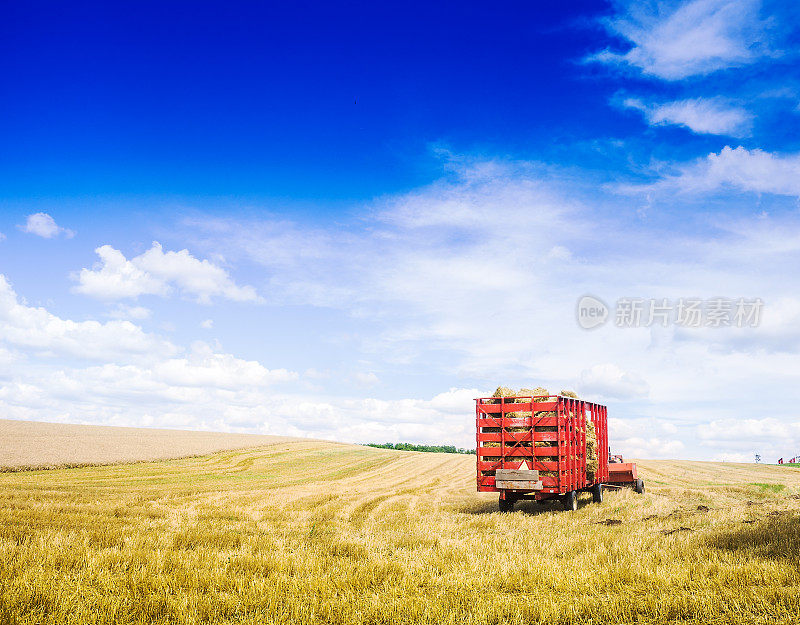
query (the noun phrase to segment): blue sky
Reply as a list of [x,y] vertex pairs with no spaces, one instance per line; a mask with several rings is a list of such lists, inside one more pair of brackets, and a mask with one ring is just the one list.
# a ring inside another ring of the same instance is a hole
[[[30,3],[6,8],[0,24],[0,233],[0,378],[0,413],[11,418],[295,434],[360,442],[402,440],[473,445],[472,398],[500,384],[572,389],[611,407],[613,447],[626,455],[744,460],[800,454],[800,421],[796,414],[800,309],[797,270],[800,253],[800,80],[797,9],[789,2],[696,0],[689,2],[529,3],[426,5],[138,3],[135,11],[105,3]],[[765,303],[759,327],[601,327],[587,332],[575,322],[576,301],[589,293],[613,306],[621,298],[759,298]]]

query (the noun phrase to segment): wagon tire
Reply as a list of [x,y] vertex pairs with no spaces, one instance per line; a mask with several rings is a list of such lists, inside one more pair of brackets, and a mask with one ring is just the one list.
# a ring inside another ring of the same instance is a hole
[[604,492],[602,484],[597,484],[592,487],[591,492],[594,503],[602,503],[604,495],[603,494]]
[[643,479],[639,478],[640,479],[637,479],[634,485],[634,489],[636,493],[640,494],[644,493],[645,489],[645,487]]
[[513,512],[515,503],[514,499],[499,497],[499,511],[502,513],[508,513]]
[[573,490],[566,493],[562,498],[562,505],[564,510],[573,512],[577,510],[577,492]]

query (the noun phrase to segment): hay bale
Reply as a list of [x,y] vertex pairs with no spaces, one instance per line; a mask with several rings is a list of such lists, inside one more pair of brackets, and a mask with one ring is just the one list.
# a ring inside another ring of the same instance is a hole
[[[503,386],[499,386],[493,394],[494,400],[490,400],[492,403],[497,404],[502,403],[500,398],[510,397],[514,397],[516,394],[511,388]],[[518,412],[509,412],[504,414],[508,418],[523,418],[530,415],[530,413]],[[525,432],[530,429],[526,427],[511,427],[506,429],[507,432],[517,432],[515,433]],[[525,400],[516,400],[510,403],[520,402]],[[500,432],[500,428],[497,428],[496,432]],[[483,431],[489,431],[487,428]]]
[[588,480],[593,481],[599,466],[597,450],[597,438],[596,429],[593,423],[589,420],[587,422],[586,439],[586,475]]
[[[586,449],[585,453],[586,459],[586,476],[589,481],[593,481],[599,465],[597,450],[597,438],[596,429],[592,421],[587,419],[585,436],[586,442]],[[560,395],[575,399],[579,399],[578,395],[572,391],[562,389]],[[572,412],[570,416],[575,416]]]
[[512,389],[503,386],[499,386],[496,390],[492,396],[496,400],[490,400],[491,403],[498,404],[502,403],[501,398],[508,397],[512,397],[516,394]]
[[[588,419],[586,426],[585,438],[586,442],[586,472],[588,480],[593,481],[599,465],[598,461],[597,436],[594,424]],[[521,388],[518,393],[507,387],[499,386],[493,395],[492,403],[501,403],[501,398],[510,397],[533,398],[550,396],[549,391],[543,387],[527,388]],[[529,432],[532,428],[535,433],[551,433],[559,431],[556,426],[535,426],[535,420],[533,428],[526,426],[507,427],[505,432],[520,433]],[[504,457],[505,463],[534,462],[533,457]],[[558,414],[553,411],[540,411],[533,414],[535,418],[554,417]],[[534,441],[533,447],[548,447],[557,445],[556,441]],[[505,415],[511,418],[523,418],[531,416],[531,412],[512,412]],[[578,395],[572,391],[562,389],[560,394],[565,397],[579,399]],[[536,457],[536,461],[557,461],[558,457]],[[555,477],[558,473],[549,471],[540,471],[541,476]],[[500,461],[502,457],[491,456],[482,458],[490,461]],[[484,428],[484,432],[499,432],[501,428]],[[499,447],[501,443],[484,443],[485,447]],[[515,403],[529,403],[524,399],[515,399]],[[530,443],[525,443],[519,446],[531,447]],[[572,418],[576,415],[569,413]]]
[[548,396],[550,395],[548,390],[542,387],[536,387],[532,389],[526,388],[520,388],[519,395],[527,397],[537,397]]
[[[532,389],[524,388],[520,389],[520,395],[529,396],[533,398],[540,397],[547,397],[551,394],[549,392],[546,388],[540,387],[536,387]],[[555,416],[555,412],[538,411],[534,413],[534,417],[538,418],[550,416]]]

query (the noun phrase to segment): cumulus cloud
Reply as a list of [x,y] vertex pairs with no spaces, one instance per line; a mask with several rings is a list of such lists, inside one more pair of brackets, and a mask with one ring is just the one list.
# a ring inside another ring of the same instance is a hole
[[[797,343],[798,278],[770,268],[796,266],[800,259],[800,220],[795,216],[738,218],[716,215],[713,237],[680,226],[666,230],[642,222],[632,227],[628,218],[636,209],[624,196],[606,198],[613,211],[606,211],[597,188],[568,176],[565,183],[538,166],[497,162],[465,164],[453,175],[421,189],[372,204],[364,226],[319,233],[313,225],[267,221],[194,223],[210,253],[239,254],[263,266],[276,302],[344,310],[370,330],[349,338],[346,349],[381,362],[381,382],[391,389],[393,375],[418,366],[442,379],[456,379],[491,390],[501,383],[515,388],[540,384],[550,389],[574,388],[589,399],[603,399],[621,419],[680,417],[676,432],[638,428],[615,436],[615,449],[625,453],[707,458],[732,449],[726,442],[700,441],[687,426],[767,408],[736,396],[732,388],[764,388],[758,399],[791,393],[791,358]],[[761,297],[764,303],[763,323],[757,328],[701,330],[666,328],[616,329],[613,313],[605,326],[588,333],[577,326],[574,315],[578,297],[591,292],[610,304],[625,296],[662,298],[730,296]],[[301,245],[295,258],[289,252],[305,233],[319,243],[312,254]],[[776,419],[792,419],[788,403],[768,400]],[[284,251],[279,262],[265,251],[262,238]],[[690,409],[696,397],[715,407],[715,413]],[[472,415],[472,397],[460,403],[462,415]]]
[[49,239],[54,238],[60,235],[64,235],[67,239],[74,236],[74,232],[66,228],[60,227],[48,213],[39,212],[28,216],[25,225],[19,227],[25,232]]
[[643,437],[635,437],[624,439],[615,439],[614,442],[615,449],[623,450],[624,458],[629,459],[660,458],[676,458],[681,457],[686,447],[682,441],[671,438],[651,437],[647,438]]
[[[370,398],[346,398],[304,393],[280,391],[277,387],[294,383],[297,374],[283,370],[269,370],[254,361],[244,361],[226,354],[206,353],[201,350],[184,358],[168,359],[156,366],[106,364],[84,368],[60,368],[43,373],[36,369],[18,369],[18,375],[0,387],[0,411],[7,418],[113,425],[170,427],[207,430],[252,432],[320,438],[349,442],[413,441],[431,444],[451,443],[466,447],[474,446],[474,405],[470,398],[480,393],[464,389],[451,389],[445,398],[385,400]],[[452,405],[453,396],[464,396],[457,406]]]
[[[129,321],[75,321],[58,317],[44,308],[28,306],[16,293],[4,276],[0,275],[0,377],[5,381],[0,387],[0,410],[4,416],[12,418],[124,425],[151,425],[228,430],[239,428],[266,431],[289,431],[302,436],[308,425],[288,422],[276,413],[275,387],[294,383],[299,377],[297,373],[284,369],[268,369],[257,361],[242,359],[202,342],[197,342],[185,349],[155,335],[146,333]],[[86,367],[85,360],[100,362]]]
[[598,396],[602,398],[621,399],[628,399],[646,397],[649,390],[647,382],[635,373],[625,371],[616,365],[609,363],[595,365],[581,372],[579,387],[582,394],[589,396]]
[[726,135],[740,137],[750,135],[753,116],[746,110],[716,98],[697,98],[657,104],[647,104],[635,98],[628,98],[623,101],[623,106],[641,111],[650,125],[678,125],[683,126],[698,134],[707,134]]
[[740,146],[735,148],[726,145],[719,153],[712,153],[703,158],[677,167],[677,173],[665,176],[654,184],[637,187],[628,187],[623,190],[644,191],[664,189],[676,189],[688,193],[707,193],[724,189],[791,196],[800,196],[800,153],[781,154],[755,149],[750,150]]
[[213,329],[213,320],[211,319],[205,319],[200,323],[200,327],[203,329],[209,330]]
[[631,0],[620,5],[618,16],[607,21],[606,25],[611,32],[627,40],[632,45],[627,52],[603,51],[591,56],[588,60],[635,68],[644,74],[667,80],[678,80],[693,76],[709,74],[723,69],[750,64],[770,53],[767,41],[767,25],[759,16],[761,5],[760,0],[691,0],[687,2],[660,1],[643,3]]
[[93,320],[77,321],[61,318],[40,307],[31,307],[21,301],[5,276],[0,275],[0,339],[9,345],[45,355],[67,356],[97,360],[127,360],[134,357],[149,357],[172,354],[177,350],[171,343],[155,335],[146,333],[138,326],[128,321],[112,321],[101,323]]
[[[270,369],[258,361],[242,359],[200,341],[185,349],[145,332],[128,320],[103,322],[65,320],[40,307],[30,307],[21,300],[4,276],[0,276],[0,379],[0,412],[8,418],[117,425],[170,427],[253,432],[319,437],[356,442],[411,440],[432,443],[449,441],[468,446],[473,437],[472,397],[481,394],[470,389],[453,389],[429,399],[384,400],[360,397],[332,397],[316,391],[312,396],[296,385],[301,376],[284,368]],[[370,384],[377,381],[375,374],[367,373],[360,378]],[[88,367],[78,364],[87,359],[101,361]],[[324,378],[318,371],[306,371],[307,377]],[[37,357],[28,361],[26,354]],[[60,356],[49,361],[47,356]]]
[[[591,400],[607,396],[613,421],[613,450],[628,455],[710,458],[722,453],[752,453],[734,441],[696,436],[696,427],[716,421],[766,414],[784,424],[796,420],[790,408],[800,397],[793,380],[797,352],[785,346],[796,339],[800,281],[792,272],[773,269],[800,264],[800,221],[794,213],[737,220],[721,214],[712,237],[685,227],[653,228],[646,222],[628,223],[635,203],[560,172],[555,175],[538,165],[496,162],[461,163],[451,176],[415,191],[371,204],[358,224],[321,232],[316,224],[226,220],[191,224],[207,257],[245,258],[260,265],[277,303],[335,309],[331,317],[351,316],[358,328],[339,343],[315,343],[312,364],[331,371],[309,370],[300,378],[274,364],[222,353],[222,347],[179,349],[144,362],[117,354],[94,368],[28,367],[23,357],[33,351],[22,341],[4,343],[9,351],[22,353],[23,361],[0,366],[0,374],[14,383],[0,387],[0,411],[18,418],[64,418],[109,423],[207,428],[302,435],[360,442],[393,440],[474,445],[474,396],[484,396],[501,383],[517,388],[538,383],[552,390],[575,388]],[[589,292],[612,304],[618,297],[759,296],[765,301],[764,325],[739,333],[700,331],[689,340],[673,328],[618,329],[613,322],[587,333],[574,319],[577,298]],[[381,382],[396,399],[371,397],[347,374],[379,361]],[[410,370],[425,372],[425,390],[404,391]],[[762,454],[784,455],[780,441],[763,445]],[[453,389],[438,394],[435,380],[452,380]],[[322,336],[330,340],[342,325]],[[151,276],[150,267],[132,266]]]
[[274,383],[298,380],[298,374],[284,369],[268,370],[256,361],[248,361],[237,358],[230,354],[216,353],[208,346],[202,343],[197,343],[188,357],[168,359],[157,363],[152,369],[154,378],[172,386],[211,387],[232,390],[246,386],[263,387]]
[[718,419],[696,427],[695,436],[705,444],[720,450],[714,457],[719,460],[745,462],[753,462],[755,453],[759,453],[766,462],[774,462],[777,457],[787,458],[800,455],[800,421],[781,419],[769,416],[756,418],[738,418]]
[[783,421],[770,416],[762,418],[734,419],[724,419],[716,420],[697,428],[697,435],[704,440],[734,442],[738,443],[742,442],[749,446],[756,442],[763,443],[777,440],[784,441],[789,440],[800,443],[800,421]]
[[187,250],[165,252],[159,242],[154,242],[151,248],[142,254],[129,260],[118,250],[107,244],[96,249],[101,262],[91,269],[82,269],[76,277],[78,284],[73,291],[101,299],[135,298],[141,295],[154,295],[165,296],[176,290],[186,296],[193,296],[201,303],[208,303],[215,297],[244,302],[261,301],[253,286],[238,286],[225,269],[207,260],[198,260]]

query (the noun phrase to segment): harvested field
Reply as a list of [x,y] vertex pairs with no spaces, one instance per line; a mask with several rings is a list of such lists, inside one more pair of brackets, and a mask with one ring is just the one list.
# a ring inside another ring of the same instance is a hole
[[163,462],[0,474],[0,622],[17,624],[140,623],[550,623],[716,623],[795,623],[800,609],[800,470],[765,466],[643,460],[639,465],[649,487],[645,495],[611,491],[601,505],[584,495],[575,514],[526,502],[513,514],[498,514],[496,496],[475,493],[472,456],[394,451],[315,441],[295,441],[259,448]]
[[296,439],[285,437],[196,431],[61,424],[0,419],[0,470],[18,470],[22,468],[45,468],[145,461],[162,460],[279,443]]

